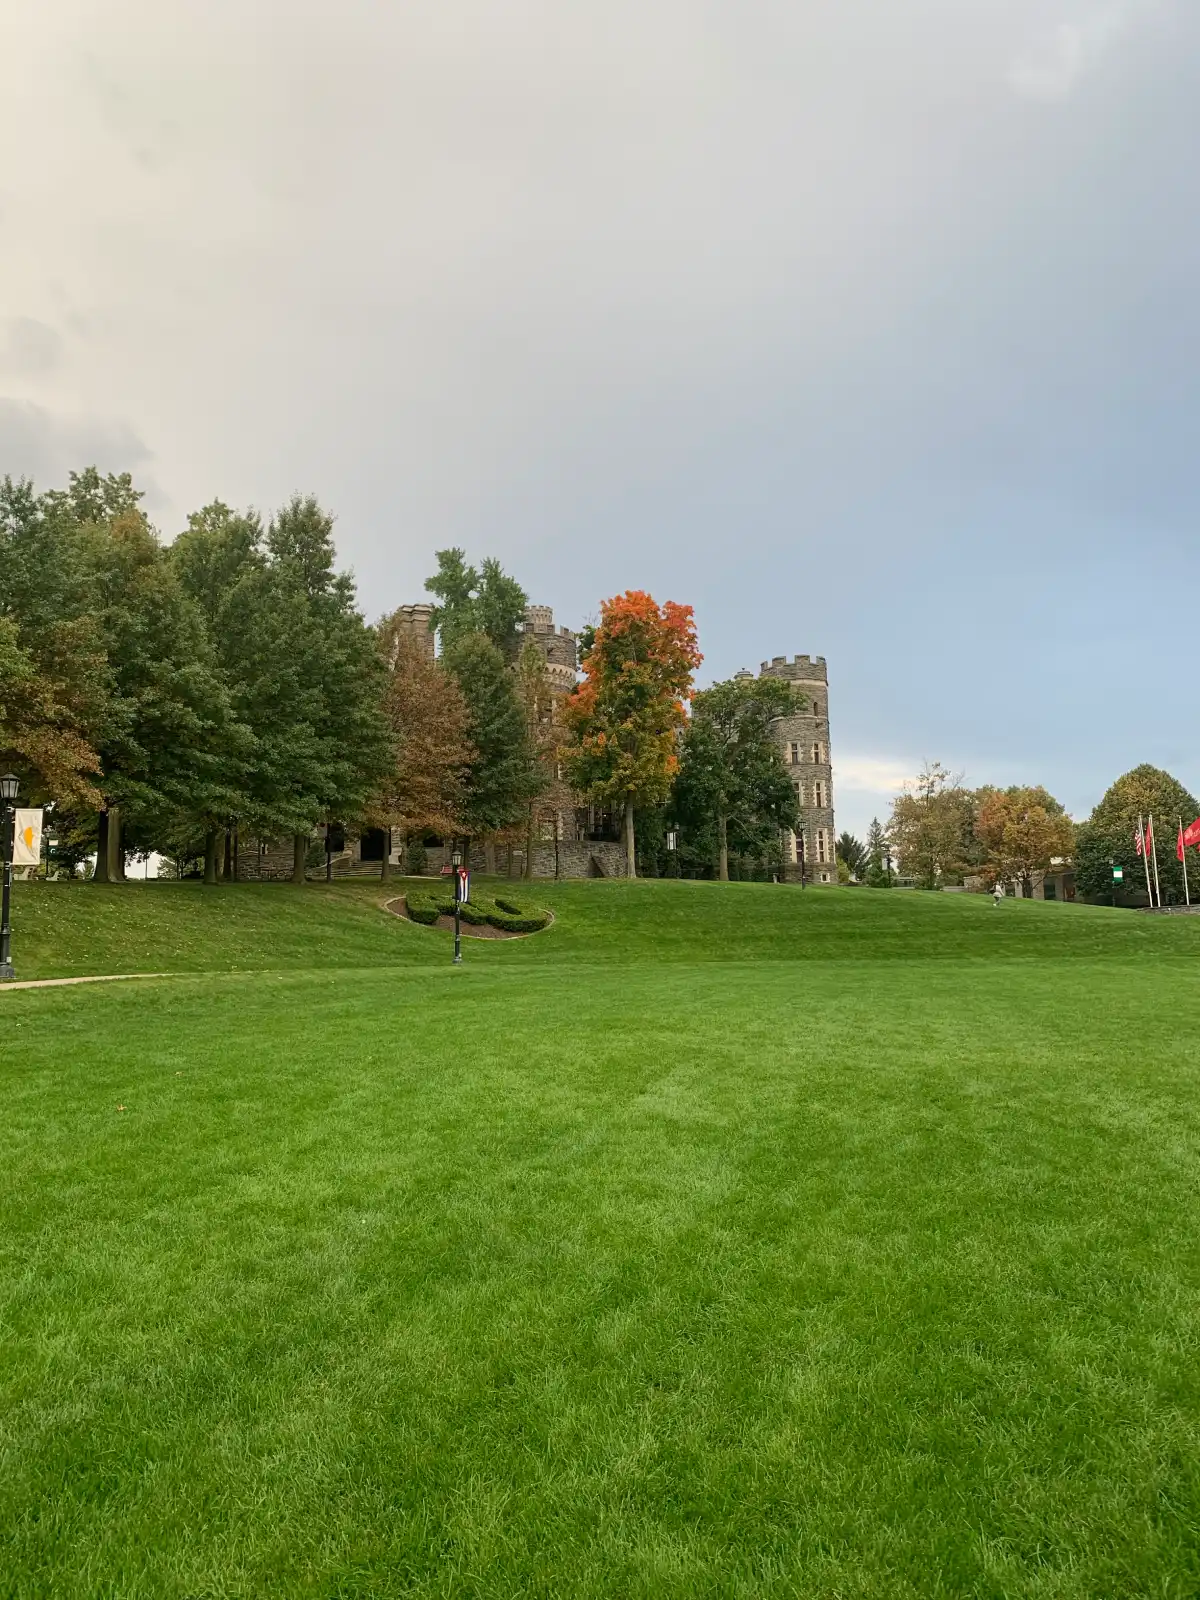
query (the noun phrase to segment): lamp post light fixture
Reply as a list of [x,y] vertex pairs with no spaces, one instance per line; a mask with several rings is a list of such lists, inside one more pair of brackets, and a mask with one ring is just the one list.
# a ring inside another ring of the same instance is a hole
[[461,939],[461,916],[462,872],[463,856],[461,850],[455,848],[451,854],[451,864],[453,871],[454,897],[454,964],[462,964]]
[[0,981],[10,981],[16,977],[11,960],[11,947],[10,903],[12,880],[15,825],[15,803],[19,794],[19,778],[10,772],[0,778],[0,804],[3,808],[3,870],[2,903],[0,907]]

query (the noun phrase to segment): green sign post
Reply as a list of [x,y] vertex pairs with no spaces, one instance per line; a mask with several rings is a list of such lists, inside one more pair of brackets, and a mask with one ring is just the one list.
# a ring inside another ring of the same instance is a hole
[[1123,868],[1115,865],[1112,869],[1113,883],[1123,883]]

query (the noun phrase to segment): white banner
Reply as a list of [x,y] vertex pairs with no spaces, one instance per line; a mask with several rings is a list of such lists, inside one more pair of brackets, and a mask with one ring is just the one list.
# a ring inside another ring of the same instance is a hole
[[39,809],[16,809],[15,814],[15,830],[13,864],[18,867],[37,866],[41,857],[43,810]]

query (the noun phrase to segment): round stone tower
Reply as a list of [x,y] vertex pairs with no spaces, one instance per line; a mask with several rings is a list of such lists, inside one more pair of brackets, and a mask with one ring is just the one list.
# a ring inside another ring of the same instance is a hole
[[[804,698],[795,714],[775,721],[774,729],[795,788],[802,812],[803,861],[807,882],[837,882],[836,847],[829,723],[828,673],[824,656],[797,655],[791,662],[784,655],[762,663],[759,675],[780,678],[792,684]],[[786,840],[788,877],[799,877],[801,851],[795,835]]]

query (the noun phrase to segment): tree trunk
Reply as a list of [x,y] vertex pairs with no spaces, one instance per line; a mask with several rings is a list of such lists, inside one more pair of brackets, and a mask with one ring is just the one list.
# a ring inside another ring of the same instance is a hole
[[227,828],[225,832],[224,843],[224,858],[222,876],[225,881],[231,881],[233,875],[232,832]]
[[523,876],[525,880],[532,880],[534,875],[533,868],[533,861],[535,837],[535,822],[534,807],[530,806],[527,818],[524,867]]
[[381,881],[388,881],[391,876],[392,830],[390,827],[384,830],[384,836],[385,844],[380,874]]
[[116,884],[126,882],[125,871],[124,853],[121,842],[121,823],[119,807],[110,807],[108,834],[109,879]]
[[293,865],[292,880],[293,884],[303,886],[306,880],[305,873],[306,860],[309,841],[308,835],[296,833],[293,837]]
[[718,876],[720,882],[729,882],[729,872],[727,826],[727,817],[722,811],[717,817],[718,831],[719,859]]
[[111,880],[109,868],[110,864],[109,841],[109,814],[107,810],[101,810],[98,816],[98,832],[96,861],[92,882],[108,884]]
[[630,880],[636,878],[636,850],[633,797],[629,796],[625,801],[623,825],[624,843],[626,856],[627,876]]
[[218,845],[219,835],[217,831],[213,830],[207,832],[205,836],[205,854],[204,881],[205,885],[215,885],[218,881]]

